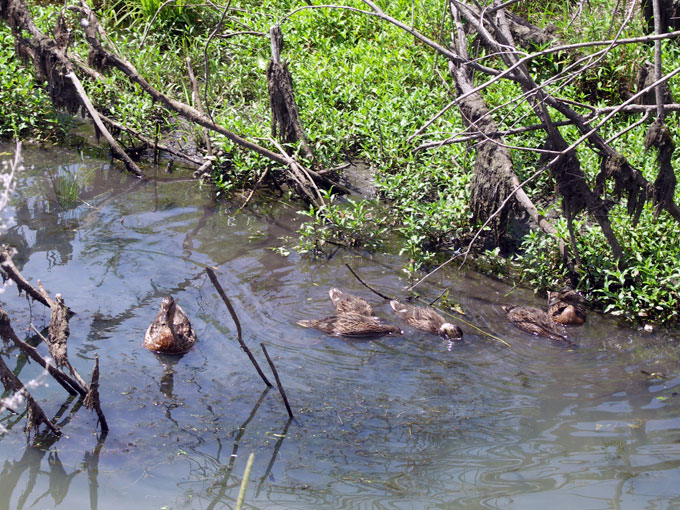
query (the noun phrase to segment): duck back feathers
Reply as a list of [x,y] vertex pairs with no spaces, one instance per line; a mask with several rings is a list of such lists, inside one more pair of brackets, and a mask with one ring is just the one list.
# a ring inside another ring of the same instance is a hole
[[397,326],[382,323],[378,318],[351,312],[316,320],[301,320],[296,323],[303,327],[317,329],[329,335],[355,337],[367,337],[380,336],[390,334],[402,334],[401,330]]
[[457,339],[462,338],[463,332],[458,326],[448,322],[437,312],[433,308],[427,307],[419,307],[407,304],[403,304],[393,299],[389,304],[397,315],[408,324],[418,329],[443,336],[452,339]]
[[354,313],[367,316],[372,316],[372,307],[363,299],[343,292],[337,288],[331,288],[329,291],[329,295],[337,314]]
[[552,319],[549,314],[535,307],[517,306],[502,306],[509,321],[519,328],[535,335],[547,337],[552,339],[569,343],[566,336]]

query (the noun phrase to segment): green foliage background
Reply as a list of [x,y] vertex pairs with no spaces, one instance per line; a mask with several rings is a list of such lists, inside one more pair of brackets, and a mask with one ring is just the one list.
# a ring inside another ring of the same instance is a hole
[[[270,118],[265,71],[270,54],[269,26],[280,21],[285,39],[283,58],[289,62],[302,121],[323,167],[333,167],[351,158],[369,167],[376,175],[380,197],[371,200],[330,198],[323,208],[302,209],[308,220],[301,230],[297,250],[314,255],[338,244],[370,250],[396,250],[406,256],[405,271],[415,276],[465,247],[479,226],[470,223],[469,186],[475,151],[471,144],[455,144],[413,154],[421,139],[408,144],[405,140],[456,96],[445,60],[404,32],[370,16],[339,9],[307,9],[305,1],[234,1],[219,34],[241,33],[227,38],[209,37],[221,16],[220,10],[183,1],[170,4],[150,23],[161,2],[157,0],[108,0],[98,13],[114,44],[154,86],[185,102],[192,102],[185,61],[189,57],[202,82],[204,51],[208,56],[207,105],[215,121],[246,137],[261,141],[270,136]],[[650,206],[646,208],[638,225],[632,225],[621,202],[611,212],[614,228],[625,246],[625,270],[617,269],[599,228],[586,216],[577,217],[578,246],[582,263],[578,270],[579,285],[594,306],[633,320],[677,322],[680,281],[680,227],[663,213],[656,219]],[[2,27],[0,54],[0,136],[54,136],[67,130],[66,121],[55,114],[41,87],[14,57],[10,32]],[[511,249],[486,245],[475,261],[482,270],[532,286],[539,292],[564,285],[566,272],[557,253],[558,240],[532,230]],[[615,47],[594,68],[551,90],[556,95],[596,106],[617,104],[634,92],[637,66],[652,57],[652,45],[637,44]],[[88,92],[102,111],[135,128],[151,134],[160,126],[164,132],[179,132],[180,122],[119,75],[111,71],[99,82],[87,81]],[[518,3],[520,12],[540,27],[552,23],[560,40],[566,43],[610,38],[612,21],[619,22],[622,14],[611,0],[591,0],[589,9],[571,24],[574,6],[564,2]],[[251,184],[269,163],[217,136],[214,141],[227,154],[213,177],[219,195],[225,197]],[[378,3],[387,12],[446,46],[451,32],[439,1],[385,0]],[[656,176],[655,154],[643,152],[646,125],[639,125],[616,140],[614,146],[652,182]],[[554,200],[552,181],[543,173],[525,189],[548,217],[559,217],[560,204]],[[501,128],[537,123],[527,105],[517,102],[495,117]],[[531,69],[537,80],[546,80],[565,65],[568,55],[555,54],[533,61]],[[502,105],[520,92],[515,85],[500,80],[484,92],[490,108]],[[463,128],[455,107],[440,117],[431,127],[442,139]],[[541,167],[534,152],[514,151],[516,171],[522,180]],[[587,146],[579,147],[579,158],[589,180],[599,172],[599,159]],[[33,14],[46,32],[53,23],[61,6],[32,6]],[[669,72],[680,65],[680,50],[675,42],[663,42],[665,71]],[[506,138],[508,145],[540,147],[544,141],[539,131]],[[635,116],[621,116],[606,127],[603,136],[612,136],[638,120]],[[636,18],[619,37],[642,36],[642,21]],[[86,46],[77,27],[72,51],[86,58]],[[200,143],[200,132],[196,128],[183,135],[187,143]],[[666,121],[674,136],[678,136],[677,115],[672,113]],[[581,136],[574,128],[562,128],[569,142]],[[560,236],[566,240],[566,225],[557,219]],[[361,1],[345,1],[344,5],[366,9]],[[676,81],[669,82],[677,98],[680,93]]]

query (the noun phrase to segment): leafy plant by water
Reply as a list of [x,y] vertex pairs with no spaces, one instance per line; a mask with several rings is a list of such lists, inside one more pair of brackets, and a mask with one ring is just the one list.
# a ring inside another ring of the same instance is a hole
[[[377,249],[394,248],[394,233],[400,237],[395,250],[404,255],[407,272],[412,275],[435,264],[442,253],[465,249],[473,233],[481,226],[473,220],[469,204],[474,151],[462,143],[419,152],[406,139],[438,112],[455,94],[446,61],[394,26],[377,22],[374,18],[339,9],[301,9],[307,2],[242,2],[222,20],[223,39],[208,37],[221,15],[221,7],[192,8],[180,1],[165,6],[146,35],[135,29],[138,21],[145,28],[162,3],[158,0],[107,3],[100,16],[114,44],[152,85],[191,104],[191,89],[186,79],[186,58],[200,63],[206,50],[210,56],[201,85],[205,106],[217,122],[253,140],[270,137],[266,71],[270,48],[267,32],[273,23],[296,11],[282,22],[286,42],[283,56],[293,77],[301,119],[321,167],[328,168],[350,158],[360,158],[375,170],[382,200],[336,200],[327,195],[325,205],[306,209],[307,222],[300,230],[300,251],[312,255],[342,247]],[[673,285],[677,261],[652,246],[653,239],[643,235],[662,223],[669,243],[676,239],[670,220],[646,212],[636,226],[622,213],[610,217],[616,233],[634,231],[637,237],[622,258],[627,268],[618,270],[604,246],[606,240],[589,217],[576,217],[581,264],[578,269],[579,286],[603,309],[629,318],[675,320]],[[630,66],[651,58],[651,46],[636,44],[613,47],[593,66],[561,84],[551,84],[546,90],[577,103],[590,101],[595,105],[624,99],[636,88]],[[145,132],[176,132],[178,122],[123,76],[112,72],[85,84],[88,92],[101,109],[135,129]],[[621,7],[597,0],[588,13],[575,14],[568,4],[526,2],[513,8],[539,25],[550,19],[561,41],[605,40]],[[557,239],[530,232],[515,258],[526,282],[539,290],[564,285],[568,269],[556,253]],[[230,165],[216,165],[213,177],[218,196],[229,197],[252,185],[267,171],[274,182],[283,172],[215,134],[212,141],[229,157]],[[645,127],[624,116],[600,129],[603,136],[613,136],[630,127],[616,142],[626,149],[626,157],[652,183],[657,171],[653,159],[642,151]],[[448,22],[439,16],[440,6],[432,0],[416,5],[404,0],[391,0],[382,8],[402,18],[409,12],[411,26],[437,40],[448,37]],[[509,144],[530,149],[516,152],[514,170],[521,180],[533,175],[543,164],[535,148],[543,146],[545,136],[539,131],[525,131],[507,138]],[[569,65],[574,57],[563,51],[531,60],[530,70],[537,80],[546,80]],[[555,213],[553,178],[545,172],[524,186],[528,197]],[[518,84],[501,80],[484,89],[488,106],[501,108],[520,93]],[[479,252],[495,274],[508,268],[505,245],[499,250],[490,234]],[[533,122],[531,106],[521,101],[503,115],[499,127],[506,129]],[[598,154],[582,146],[577,151],[586,181],[594,182],[601,167]],[[437,118],[436,130],[449,134],[463,129],[459,114],[450,108]],[[26,117],[28,126],[39,124],[30,115],[0,118],[6,133],[18,134],[29,128],[16,123]],[[36,17],[47,32],[53,25],[58,9],[35,8]],[[673,45],[664,43],[664,62],[669,70],[677,67],[680,54]],[[69,183],[57,182],[66,205],[76,199]],[[623,36],[642,34],[642,18],[633,18]],[[572,141],[581,135],[574,127],[560,127],[565,139]],[[82,37],[76,30],[73,51],[86,55]],[[556,220],[559,241],[567,239],[565,225]],[[8,100],[18,105],[29,96],[25,92]],[[488,63],[493,57],[481,49],[478,61]],[[509,240],[511,246],[520,244],[522,233]],[[180,140],[200,139],[195,131]],[[362,2],[348,2],[359,9],[367,6]],[[201,22],[188,14],[200,12]],[[597,49],[583,48],[584,55]],[[671,120],[668,128],[678,130]]]
[[82,202],[80,197],[81,193],[88,181],[94,170],[93,168],[83,175],[76,169],[67,167],[48,171],[48,177],[52,191],[57,203],[64,209],[71,209],[77,206]]

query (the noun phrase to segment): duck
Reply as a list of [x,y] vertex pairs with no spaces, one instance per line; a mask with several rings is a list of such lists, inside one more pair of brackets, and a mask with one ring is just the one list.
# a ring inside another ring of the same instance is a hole
[[396,326],[381,322],[377,317],[373,317],[353,312],[349,312],[316,320],[303,320],[297,321],[297,325],[308,328],[315,328],[329,335],[337,336],[358,337],[369,337],[396,334],[402,334],[401,329]]
[[371,305],[363,299],[343,292],[337,288],[331,288],[329,291],[329,295],[337,314],[354,313],[371,317],[373,313]]
[[162,301],[160,310],[153,321],[149,326],[144,337],[144,347],[148,349],[159,353],[174,354],[183,354],[190,350],[194,345],[196,341],[196,335],[186,314],[172,296],[165,296]]
[[586,315],[585,300],[582,294],[568,287],[565,287],[558,292],[548,292],[548,312],[553,320],[558,323],[565,325],[580,325],[584,323],[586,319]]
[[437,312],[432,307],[420,307],[407,304],[402,304],[395,300],[391,300],[390,305],[396,314],[408,324],[418,329],[428,332],[440,335],[449,339],[462,339],[463,335],[462,331],[458,326],[448,322]]
[[535,335],[542,336],[567,343],[570,343],[566,336],[559,328],[548,313],[538,308],[525,306],[502,306],[509,321],[519,328]]

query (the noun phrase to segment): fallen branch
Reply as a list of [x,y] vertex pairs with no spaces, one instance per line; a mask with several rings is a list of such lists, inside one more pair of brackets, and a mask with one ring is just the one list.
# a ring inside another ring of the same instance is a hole
[[[84,386],[56,367],[48,362],[39,354],[35,348],[18,338],[10,324],[8,317],[4,310],[0,309],[0,336],[11,339],[22,351],[26,355],[42,366],[53,377],[62,385],[66,391],[73,395],[79,394],[83,396],[86,395],[87,391]],[[32,323],[31,326],[33,330],[48,346],[48,341]]]
[[286,394],[282,385],[276,368],[267,351],[266,347],[264,343],[260,343],[261,347],[263,351],[277,383],[277,387],[282,397],[288,414],[291,419],[294,419],[294,416],[288,401]]
[[[127,132],[143,142],[148,149],[154,146],[154,141],[133,129],[118,122],[100,113],[99,116],[104,122],[119,130]],[[196,165],[201,165],[203,161],[201,158],[191,156],[175,149],[170,146],[158,143],[155,146],[160,150],[176,156]]]
[[48,307],[50,306],[48,302],[40,291],[36,290],[21,274],[14,264],[7,245],[3,245],[0,249],[0,266],[5,276],[15,282],[19,290],[24,292],[33,299]]
[[61,431],[47,417],[42,409],[33,398],[23,384],[13,372],[7,366],[0,356],[0,381],[8,393],[17,393],[26,399],[28,412],[25,430],[30,434],[31,430],[37,431],[41,424],[45,424],[51,431],[57,435],[61,435]]
[[352,268],[347,262],[345,265],[352,274],[356,277],[358,281],[372,292],[386,300],[394,300],[397,298],[390,297],[378,291],[365,282]]
[[229,299],[225,293],[214,272],[210,267],[206,267],[206,272],[229,311],[235,323],[237,330],[237,338],[242,348],[247,355],[267,387],[273,387],[273,386],[262,371],[252,353],[243,340],[240,322],[232,305]]
[[140,178],[144,177],[140,169],[120,146],[110,133],[101,120],[97,111],[92,104],[87,95],[78,78],[73,71],[66,74],[66,77],[70,79],[79,95],[82,102],[95,124],[97,128],[108,142],[112,152],[115,156],[123,161],[127,170],[131,173]]
[[95,364],[92,371],[91,380],[87,394],[84,400],[84,404],[87,409],[92,409],[96,412],[102,432],[107,433],[109,429],[106,419],[101,408],[101,405],[99,391],[99,360],[98,355],[95,355]]

